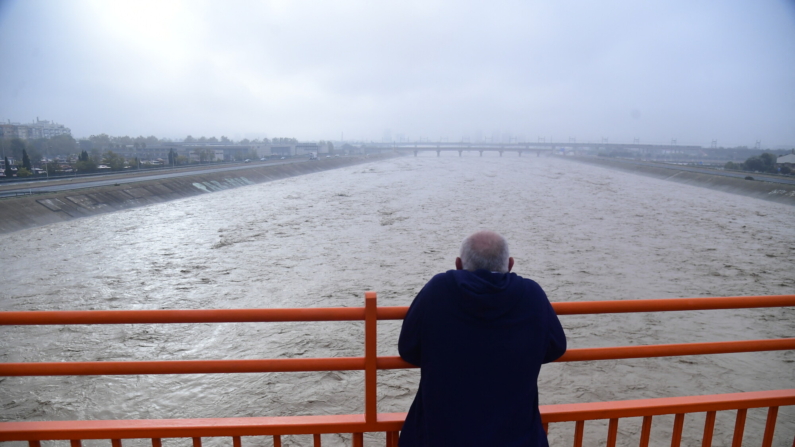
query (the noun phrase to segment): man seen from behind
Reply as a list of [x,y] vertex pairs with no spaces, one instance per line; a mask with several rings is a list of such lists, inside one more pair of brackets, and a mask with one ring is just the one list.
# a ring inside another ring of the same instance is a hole
[[557,359],[566,352],[566,338],[560,323],[544,292],[537,283],[510,272],[514,264],[504,237],[490,231],[482,231],[465,238],[455,269],[436,275],[426,284],[413,301],[404,320],[399,340],[399,353],[404,360],[421,368],[421,379],[415,399],[410,408],[398,442],[400,447],[486,446],[493,447],[524,446],[548,446],[538,407],[537,379],[541,365]]

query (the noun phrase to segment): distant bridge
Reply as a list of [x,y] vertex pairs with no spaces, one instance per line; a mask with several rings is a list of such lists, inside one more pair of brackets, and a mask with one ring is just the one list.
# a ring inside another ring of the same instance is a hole
[[630,151],[648,154],[655,153],[699,153],[704,149],[700,146],[636,144],[553,142],[523,143],[460,143],[440,142],[436,143],[424,142],[414,143],[370,143],[364,150],[369,153],[381,152],[386,149],[412,151],[416,157],[420,152],[435,151],[439,157],[441,152],[457,151],[461,157],[464,152],[476,151],[482,156],[485,151],[499,152],[500,156],[505,152],[516,152],[520,157],[524,152],[535,153],[538,157],[543,152],[551,153],[558,150],[573,151],[586,149]]

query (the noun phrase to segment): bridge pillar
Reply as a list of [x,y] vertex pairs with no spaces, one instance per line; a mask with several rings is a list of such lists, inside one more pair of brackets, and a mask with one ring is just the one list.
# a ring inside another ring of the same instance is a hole
[[418,151],[416,150],[414,150],[414,156],[417,157],[418,155]]
[[480,153],[480,157],[482,157],[483,153],[483,151],[481,150],[478,152]]
[[436,151],[437,153],[437,157],[440,157],[440,152],[442,151],[438,150]]
[[501,158],[503,155],[503,151],[501,150],[499,152]]
[[462,156],[463,151],[461,150],[457,151],[459,152],[459,157],[463,157]]

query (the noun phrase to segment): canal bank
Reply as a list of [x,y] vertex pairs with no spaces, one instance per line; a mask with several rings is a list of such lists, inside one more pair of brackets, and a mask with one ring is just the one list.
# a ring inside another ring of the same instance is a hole
[[0,199],[0,234],[90,216],[169,201],[224,190],[359,164],[394,157],[393,153],[366,157],[350,157],[274,165],[253,165],[249,168],[223,172],[205,172],[199,171],[194,174],[168,178],[148,179],[132,182],[118,182],[110,185],[41,194],[37,194]]
[[732,177],[720,175],[719,171],[710,174],[706,169],[695,171],[689,170],[685,167],[652,163],[594,157],[560,157],[564,159],[602,166],[694,186],[704,187],[729,193],[743,195],[790,205],[795,205],[795,185],[766,181],[766,176],[751,173],[747,174],[755,179],[749,180],[739,177]]

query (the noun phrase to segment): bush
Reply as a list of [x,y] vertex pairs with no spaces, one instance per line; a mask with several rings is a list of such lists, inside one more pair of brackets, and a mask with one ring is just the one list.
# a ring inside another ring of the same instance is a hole
[[786,166],[784,166],[780,168],[780,173],[783,174],[788,175],[792,173],[792,169]]
[[17,172],[17,176],[23,178],[29,177],[29,176],[33,175],[31,171],[24,167],[20,167]]
[[78,161],[76,164],[76,168],[78,172],[82,173],[91,172],[95,172],[97,169],[97,164],[93,160],[89,159],[84,161]]
[[764,153],[760,155],[748,158],[742,165],[742,169],[746,171],[763,172],[775,172],[776,168],[775,167],[777,157],[775,155],[768,153]]

